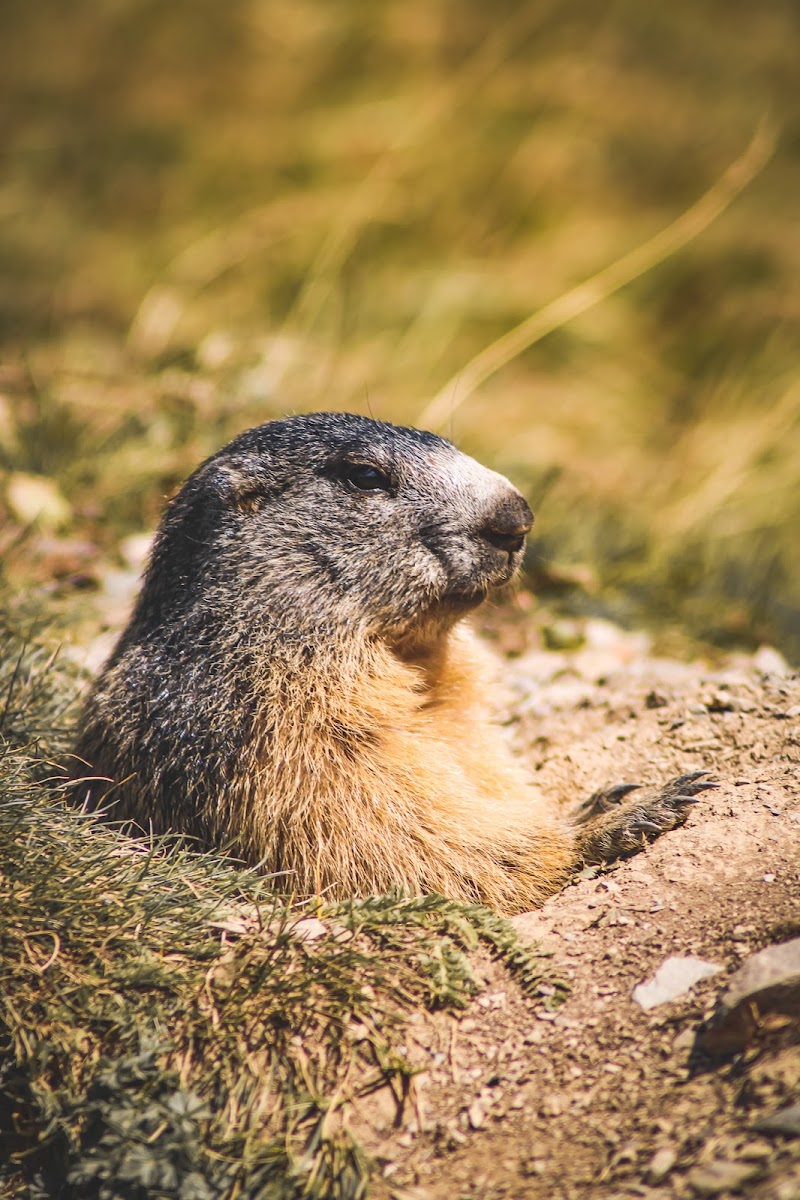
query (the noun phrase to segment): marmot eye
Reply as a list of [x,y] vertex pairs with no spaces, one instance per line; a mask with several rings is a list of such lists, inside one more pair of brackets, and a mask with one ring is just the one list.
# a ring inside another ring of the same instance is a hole
[[342,477],[353,487],[360,491],[391,491],[391,483],[387,475],[378,468],[364,464],[345,464],[342,471]]

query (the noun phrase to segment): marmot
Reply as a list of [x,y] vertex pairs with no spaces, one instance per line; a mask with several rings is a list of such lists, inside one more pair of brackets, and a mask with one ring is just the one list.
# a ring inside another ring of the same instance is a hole
[[619,804],[628,787],[593,797],[577,822],[539,795],[487,716],[487,672],[479,644],[459,622],[495,588],[516,574],[533,517],[524,497],[506,480],[433,434],[344,413],[318,413],[272,421],[242,433],[198,468],[165,509],[133,616],[85,703],[76,751],[91,805],[113,800],[111,814],[157,832],[183,831],[205,846],[226,848],[278,879],[287,892],[342,898],[398,889],[490,904],[505,914],[531,909],[560,887],[579,864],[626,853],[680,821],[705,781],[686,775],[658,792]]

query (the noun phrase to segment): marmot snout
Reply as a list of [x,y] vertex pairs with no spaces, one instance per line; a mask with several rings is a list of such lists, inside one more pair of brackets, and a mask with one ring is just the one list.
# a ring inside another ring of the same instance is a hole
[[[507,912],[531,908],[558,887],[598,837],[576,830],[536,793],[487,717],[487,683],[482,652],[458,620],[517,571],[533,515],[512,484],[437,436],[348,414],[321,413],[275,421],[245,432],[198,468],[166,508],[134,614],[87,700],[76,753],[98,778],[86,780],[90,801],[112,803],[111,815],[131,819],[147,830],[187,832],[203,844],[232,847],[248,861],[283,876],[283,886],[297,893],[349,896],[396,888],[485,901]],[[639,827],[599,813],[604,853],[639,835]],[[661,813],[661,828],[676,823],[690,797],[679,794]]]

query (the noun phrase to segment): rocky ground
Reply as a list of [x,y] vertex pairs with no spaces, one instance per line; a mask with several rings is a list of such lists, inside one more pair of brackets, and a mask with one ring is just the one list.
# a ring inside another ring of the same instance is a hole
[[[410,1028],[409,1051],[421,1070],[404,1105],[388,1094],[373,1097],[359,1114],[360,1133],[383,1171],[375,1195],[405,1200],[493,1200],[502,1197],[669,1200],[686,1197],[747,1195],[764,1200],[797,1200],[800,1196],[800,1112],[769,1124],[773,1114],[800,1101],[800,966],[796,961],[779,1003],[751,1009],[755,1024],[714,1057],[695,1040],[732,976],[755,951],[800,936],[800,680],[770,648],[712,668],[651,657],[644,635],[628,635],[599,621],[580,626],[577,650],[527,653],[513,663],[511,722],[517,744],[530,761],[540,785],[570,804],[604,783],[625,780],[652,784],[683,772],[706,768],[720,784],[704,794],[686,824],[611,871],[590,872],[538,911],[515,919],[518,930],[548,952],[550,977],[569,985],[566,1001],[551,983],[551,1010],[524,995],[497,966],[484,962],[481,993],[463,1016],[420,1017]],[[632,995],[670,958],[699,959],[716,973],[647,1010]]]

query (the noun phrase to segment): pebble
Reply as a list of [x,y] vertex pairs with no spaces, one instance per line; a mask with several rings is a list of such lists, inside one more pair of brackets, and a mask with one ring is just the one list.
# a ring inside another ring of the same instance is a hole
[[677,1155],[672,1148],[664,1147],[654,1154],[646,1170],[646,1176],[649,1183],[658,1184],[669,1174],[677,1159]]
[[469,1123],[471,1128],[477,1130],[484,1124],[486,1113],[484,1108],[480,1101],[476,1100],[470,1106],[467,1113]]
[[759,1167],[752,1164],[722,1160],[719,1160],[693,1168],[688,1174],[687,1181],[694,1190],[701,1195],[716,1195],[723,1192],[735,1191],[759,1172]]
[[762,1161],[771,1157],[773,1152],[773,1148],[767,1141],[761,1140],[747,1142],[739,1149],[737,1157],[742,1161],[755,1162]]
[[762,1118],[755,1123],[755,1129],[763,1133],[777,1133],[793,1137],[800,1136],[800,1103],[796,1103]]
[[303,917],[290,926],[290,931],[298,940],[305,941],[312,941],[324,936],[328,933],[328,927],[321,921],[316,918],[310,917]]
[[680,1055],[692,1049],[695,1039],[695,1031],[690,1027],[686,1027],[674,1040],[672,1044],[673,1053]]
[[638,985],[633,989],[633,998],[643,1009],[647,1010],[682,996],[696,983],[720,971],[722,966],[691,956],[681,957],[671,956],[662,962],[652,979]]
[[782,654],[772,646],[762,645],[753,656],[753,663],[756,669],[762,673],[774,675],[785,678],[791,674],[790,667]]

